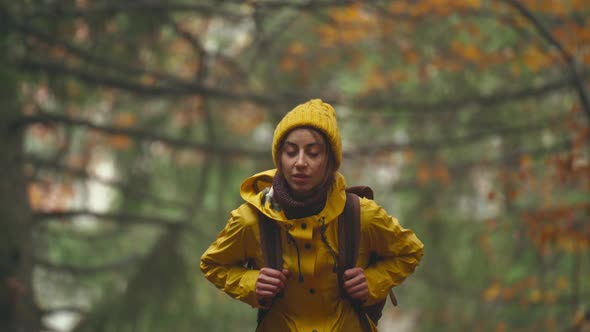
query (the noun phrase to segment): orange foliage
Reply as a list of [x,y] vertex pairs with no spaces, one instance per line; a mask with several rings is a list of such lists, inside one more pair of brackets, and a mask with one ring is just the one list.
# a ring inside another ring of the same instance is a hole
[[464,58],[466,60],[473,62],[479,61],[482,57],[481,53],[477,46],[472,44],[463,44],[456,40],[454,40],[451,45],[451,49],[457,54]]
[[550,208],[543,208],[523,215],[523,220],[527,228],[527,234],[533,241],[533,242],[541,252],[550,247],[566,252],[574,252],[587,247],[590,237],[590,226],[585,221],[585,217],[590,205],[581,203],[567,206],[561,206]]
[[358,4],[353,4],[346,7],[340,7],[329,10],[329,14],[333,21],[328,25],[320,26],[317,31],[323,44],[327,46],[332,46],[338,44],[350,45],[360,41],[370,36],[375,22],[373,15],[366,11]]
[[307,49],[307,47],[303,43],[299,41],[294,41],[296,42],[292,42],[287,48],[287,50],[290,54],[297,55],[303,55],[306,53]]
[[[127,128],[132,127],[136,124],[137,118],[135,113],[129,112],[124,112],[116,114],[113,118],[112,124],[117,127]],[[115,149],[119,150],[123,150],[127,149],[132,145],[132,141],[127,135],[119,134],[108,135],[107,142]]]
[[126,128],[131,127],[135,125],[137,121],[137,117],[135,113],[129,112],[123,112],[116,114],[113,118],[112,123],[116,126]]
[[522,2],[528,9],[536,12],[562,15],[567,14],[570,9],[565,1],[543,0],[523,0]]
[[439,182],[440,183],[444,185],[448,185],[450,182],[450,178],[449,171],[447,166],[439,163],[434,167],[433,174],[434,178],[436,178]]
[[293,42],[287,47],[279,65],[281,69],[285,72],[292,72],[296,70],[303,68],[306,60],[307,51],[307,47],[304,43],[297,41]]
[[189,127],[197,123],[202,119],[203,115],[203,100],[202,96],[190,96],[183,100],[183,104],[179,111],[173,112],[173,120],[176,125],[181,128]]
[[33,182],[28,185],[28,199],[32,209],[36,211],[62,211],[66,209],[71,200],[74,196],[74,188],[72,184],[54,183],[47,181],[41,182]]
[[289,57],[283,57],[281,60],[280,65],[279,65],[282,71],[283,70],[285,72],[290,72],[294,71],[297,66],[297,64],[295,60],[293,58]]
[[485,290],[482,296],[484,300],[489,301],[493,301],[497,299],[501,293],[502,288],[499,282],[497,281],[496,281]]
[[412,163],[415,159],[415,153],[413,150],[405,149],[403,151],[403,156],[404,160],[408,163]]
[[494,330],[496,332],[503,332],[507,331],[507,324],[504,322],[498,322]]
[[419,62],[419,57],[418,53],[410,49],[409,50],[403,51],[402,54],[406,63],[411,64],[415,64]]
[[[569,292],[563,288],[540,287],[535,276],[530,277],[524,278],[510,284],[503,285],[500,281],[496,280],[492,282],[488,288],[483,291],[482,295],[482,299],[489,302],[498,301],[506,302],[515,301],[524,306],[531,304],[554,304],[558,302],[561,297]],[[563,283],[567,284],[569,280],[564,276],[560,276],[555,283]]]
[[368,91],[378,90],[382,90],[387,87],[390,83],[388,79],[384,76],[382,71],[378,70],[375,70],[367,76],[365,90]]
[[114,149],[119,150],[124,150],[129,149],[132,143],[132,141],[128,136],[124,135],[111,135],[107,138],[109,143]]
[[417,181],[420,185],[424,185],[430,181],[431,176],[430,169],[425,165],[419,165],[421,166],[417,167],[417,171],[416,178],[417,176]]
[[144,85],[148,86],[152,86],[156,83],[156,79],[154,76],[147,74],[145,74],[141,76],[141,83]]
[[529,45],[531,46],[527,47],[522,55],[522,59],[524,63],[531,71],[536,72],[552,65],[552,59],[546,55],[546,53],[540,50],[538,46],[534,45]]
[[229,127],[232,132],[238,135],[247,135],[254,129],[264,121],[266,112],[255,104],[248,102],[241,102],[238,106],[225,109],[224,112],[224,118],[228,127]]

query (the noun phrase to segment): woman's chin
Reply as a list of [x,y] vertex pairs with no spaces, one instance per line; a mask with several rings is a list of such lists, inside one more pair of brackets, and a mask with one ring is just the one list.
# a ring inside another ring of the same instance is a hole
[[314,188],[299,187],[296,186],[292,187],[292,189],[293,194],[298,198],[306,198],[312,196],[314,192],[313,189]]

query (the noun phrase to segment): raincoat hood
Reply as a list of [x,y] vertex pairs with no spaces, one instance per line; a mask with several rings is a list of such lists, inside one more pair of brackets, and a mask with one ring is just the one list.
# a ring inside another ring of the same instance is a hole
[[[256,174],[246,179],[242,184],[240,190],[240,194],[243,199],[265,215],[281,224],[290,224],[298,219],[289,220],[285,215],[281,207],[272,199],[272,181],[277,169],[271,169]],[[337,171],[333,185],[329,190],[326,205],[319,214],[324,217],[327,224],[337,218],[343,210],[346,200],[346,195],[345,191],[346,185],[344,177]]]

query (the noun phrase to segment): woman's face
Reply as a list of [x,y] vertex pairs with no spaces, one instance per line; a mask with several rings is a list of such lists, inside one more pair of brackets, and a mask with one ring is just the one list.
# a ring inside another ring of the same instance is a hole
[[307,128],[296,128],[287,135],[281,149],[280,158],[280,169],[285,179],[295,195],[301,197],[310,196],[315,188],[322,184],[326,176],[326,169],[328,162],[328,156],[326,143],[322,135],[313,129]]

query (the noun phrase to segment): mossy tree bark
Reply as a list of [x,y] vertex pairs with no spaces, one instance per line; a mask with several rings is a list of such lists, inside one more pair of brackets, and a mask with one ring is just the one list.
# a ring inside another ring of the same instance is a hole
[[[31,228],[33,215],[27,199],[26,187],[26,180],[23,171],[23,128],[16,125],[16,121],[20,115],[18,107],[17,82],[14,71],[7,64],[5,52],[0,52],[0,167],[2,179],[0,183],[0,331],[11,332],[31,332],[40,330],[40,316],[35,303],[32,282],[32,249]],[[6,29],[0,29],[0,44],[4,44],[7,39]]]

